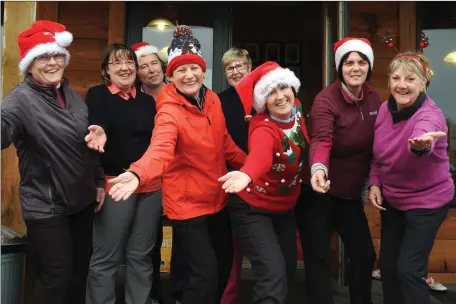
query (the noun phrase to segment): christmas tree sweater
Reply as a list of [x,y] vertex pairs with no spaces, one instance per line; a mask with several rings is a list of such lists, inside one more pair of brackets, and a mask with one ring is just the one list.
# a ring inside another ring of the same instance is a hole
[[275,121],[266,113],[258,114],[250,122],[248,143],[249,147],[249,156],[240,171],[249,175],[253,181],[244,190],[238,193],[241,198],[252,206],[274,212],[286,211],[294,207],[299,196],[301,183],[310,179],[308,160],[309,139],[301,109],[299,104],[294,120],[289,123],[283,123]]

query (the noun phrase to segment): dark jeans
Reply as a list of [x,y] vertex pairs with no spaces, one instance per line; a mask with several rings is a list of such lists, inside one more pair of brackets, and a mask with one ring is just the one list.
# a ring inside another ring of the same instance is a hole
[[37,256],[38,265],[38,277],[34,287],[31,303],[36,304],[79,304],[85,302],[86,286],[86,281],[92,246],[92,237],[94,209],[95,205],[91,205],[80,212],[66,216],[55,216],[43,219],[30,219],[25,221],[27,228],[27,237]]
[[434,209],[414,209],[406,211],[401,211],[392,207],[385,201],[383,204],[387,211],[381,211],[381,236],[380,267],[382,278],[384,301],[385,304],[427,304],[431,303],[427,285],[423,278],[427,276],[428,263],[428,259],[431,252],[437,231],[447,215],[450,204]]
[[179,243],[178,247],[184,257],[185,269],[189,272],[185,274],[186,279],[183,287],[182,300],[182,304],[193,304],[197,303],[212,304],[219,304],[229,277],[233,260],[233,246],[231,229],[228,210],[225,208],[217,213],[202,216],[186,220],[172,220],[172,226],[176,237],[175,242]]
[[363,205],[360,200],[338,198],[327,194],[321,194],[314,192],[310,186],[304,185],[295,210],[296,219],[300,235],[304,258],[307,290],[312,303],[327,304],[334,304],[331,289],[330,258],[330,239],[335,229],[339,234],[347,251],[349,259],[349,272],[348,276],[350,299],[350,304],[371,304],[371,288],[372,272],[376,257],[366,215],[365,216]]
[[297,259],[296,252],[296,227],[294,217],[291,210],[286,212],[276,213],[253,207],[236,195],[234,195],[230,201],[231,218],[234,234],[239,245],[240,249],[250,262],[257,281],[253,290],[253,303],[270,304],[282,304],[286,303],[289,287],[293,285]]
[[181,234],[176,234],[175,229],[172,232],[172,249],[170,267],[171,293],[173,298],[177,301],[182,301],[182,297],[184,286],[185,286],[189,271],[185,260],[185,256],[183,253],[182,245],[182,241],[177,240]]
[[159,226],[157,233],[157,237],[156,242],[152,251],[152,262],[154,271],[153,272],[153,282],[151,290],[151,299],[162,301],[160,289],[160,277],[161,255],[161,250],[163,238],[163,219],[161,216],[158,224]]

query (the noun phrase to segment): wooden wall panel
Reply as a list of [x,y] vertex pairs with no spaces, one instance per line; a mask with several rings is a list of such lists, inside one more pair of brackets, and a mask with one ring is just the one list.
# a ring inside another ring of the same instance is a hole
[[[17,43],[17,37],[19,33],[29,28],[35,20],[36,6],[36,2],[5,2],[4,12],[5,16],[4,22],[2,58],[2,92],[5,95],[22,81],[18,67],[19,57],[19,51]],[[16,155],[16,149],[12,146],[7,149],[1,151],[1,173],[2,177],[1,186],[1,197],[2,225],[9,227],[17,231],[25,232],[26,228],[22,220],[21,210],[18,191],[20,179],[18,169],[18,159]]]

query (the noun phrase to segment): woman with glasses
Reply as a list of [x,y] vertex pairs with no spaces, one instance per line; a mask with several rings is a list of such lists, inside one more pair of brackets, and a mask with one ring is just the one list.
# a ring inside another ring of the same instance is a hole
[[71,33],[67,32],[64,25],[44,20],[34,22],[30,28],[19,34],[18,41],[20,53],[19,67],[25,80],[7,94],[1,105],[1,148],[5,149],[13,143],[17,150],[21,180],[19,188],[19,196],[23,218],[27,227],[28,240],[37,257],[38,267],[37,280],[34,287],[31,303],[40,304],[84,303],[85,291],[85,281],[90,258],[94,209],[96,205],[96,200],[102,200],[104,193],[104,182],[103,173],[98,162],[98,152],[90,150],[84,140],[89,127],[87,106],[82,98],[68,86],[68,81],[63,78],[64,71],[69,62],[70,55],[67,49],[73,39]]
[[[153,283],[152,278],[153,272],[160,269],[153,269],[151,252],[156,243],[162,209],[161,182],[157,181],[138,188],[126,202],[120,203],[114,202],[111,196],[106,197],[105,202],[98,205],[94,221],[94,245],[87,283],[86,304],[114,304],[116,300],[115,293],[116,272],[119,264],[126,260],[126,276],[125,299],[126,303],[153,303],[150,294]],[[107,180],[120,174],[134,162],[139,160],[150,144],[156,111],[155,100],[135,84],[138,69],[136,53],[124,44],[113,44],[107,48],[102,60],[101,75],[104,84],[89,89],[86,99],[89,110],[89,122],[105,130],[107,141],[100,159]]]

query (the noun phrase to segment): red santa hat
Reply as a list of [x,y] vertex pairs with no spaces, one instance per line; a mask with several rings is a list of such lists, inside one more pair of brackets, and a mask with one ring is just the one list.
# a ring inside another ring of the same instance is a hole
[[65,54],[65,66],[67,66],[70,59],[70,55],[66,48],[70,45],[73,40],[73,37],[71,33],[67,31],[64,25],[54,22],[46,20],[42,20],[34,22],[30,28],[20,33],[18,37],[18,43],[20,51],[20,56],[19,69],[23,75],[35,58],[44,54]]
[[264,113],[266,100],[270,94],[278,85],[283,84],[293,87],[297,94],[300,87],[300,81],[291,70],[282,67],[275,62],[268,61],[261,65],[241,80],[235,88],[243,104],[246,116],[246,119],[251,118],[251,109],[254,108],[257,113]]
[[146,42],[140,42],[131,46],[131,49],[135,52],[138,59],[142,56],[152,54],[157,54],[157,56],[159,52],[158,48]]
[[370,41],[364,38],[359,38],[347,37],[340,40],[334,44],[335,59],[336,69],[339,69],[341,58],[346,54],[350,52],[356,51],[361,53],[365,55],[368,59],[370,64],[370,69],[373,69],[374,60],[374,56]]

